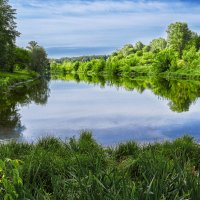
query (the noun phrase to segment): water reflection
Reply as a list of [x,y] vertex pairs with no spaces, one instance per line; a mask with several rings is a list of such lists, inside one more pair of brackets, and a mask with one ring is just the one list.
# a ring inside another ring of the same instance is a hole
[[121,87],[129,91],[133,91],[135,90],[140,93],[143,93],[145,89],[149,89],[156,95],[161,98],[163,98],[169,101],[168,105],[171,110],[175,112],[185,112],[189,111],[189,109],[192,103],[195,103],[196,99],[200,96],[200,81],[194,80],[185,80],[167,79],[160,77],[138,77],[134,78],[120,77],[93,76],[89,76],[84,74],[68,74],[61,76],[53,76],[53,79],[59,79],[68,81],[73,80],[78,83],[82,81],[83,82],[96,85],[99,85],[104,88],[106,86],[116,86],[117,89],[121,88]]
[[0,140],[9,139],[19,139],[21,135],[21,134],[25,129],[26,127],[21,124],[21,118],[20,111],[18,107],[21,106],[27,106],[31,103],[34,102],[34,103],[43,105],[46,104],[50,93],[50,90],[48,86],[48,80],[40,79],[41,80],[37,80],[30,83],[21,85],[13,89],[6,91],[0,91]]
[[200,120],[198,117],[200,114],[200,102],[198,98],[200,94],[200,81],[177,80],[148,77],[125,78],[119,77],[89,76],[74,74],[68,74],[64,76],[54,76],[50,82],[47,80],[38,80],[19,87],[6,93],[0,92],[0,139],[6,139],[15,138],[19,140],[35,141],[40,137],[47,135],[54,135],[63,139],[67,137],[78,136],[81,130],[86,129],[92,130],[96,139],[103,144],[114,144],[118,142],[133,139],[140,141],[150,141],[166,139],[173,139],[186,133],[191,134],[197,139],[199,139]]

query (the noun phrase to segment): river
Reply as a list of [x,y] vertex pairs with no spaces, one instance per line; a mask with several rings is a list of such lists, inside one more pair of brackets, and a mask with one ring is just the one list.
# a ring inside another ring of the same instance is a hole
[[157,80],[144,78],[127,80],[123,79],[107,79],[103,77],[69,77],[60,79],[47,81],[42,80],[29,86],[24,86],[12,91],[6,96],[1,96],[0,117],[0,139],[5,140],[14,139],[20,141],[24,141],[33,142],[44,136],[55,136],[64,140],[73,136],[78,137],[81,131],[85,130],[92,131],[95,139],[100,143],[104,145],[112,145],[132,139],[141,142],[149,142],[167,140],[171,140],[186,134],[192,135],[196,140],[200,140],[200,102],[199,98],[200,92],[200,81],[168,80],[163,79]]

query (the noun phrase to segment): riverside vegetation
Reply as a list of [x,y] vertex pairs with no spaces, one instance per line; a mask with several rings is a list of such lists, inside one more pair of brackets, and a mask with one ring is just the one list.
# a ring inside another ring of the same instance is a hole
[[[50,137],[41,139],[36,143],[19,143],[15,141],[0,143],[0,199],[10,200],[23,199],[109,199],[118,200],[125,199],[150,199],[154,200],[159,199],[200,199],[200,179],[199,175],[200,169],[200,145],[189,136],[182,137],[172,142],[168,141],[162,143],[144,144],[138,144],[133,141],[111,147],[103,147],[94,140],[90,132],[83,132],[79,139],[71,138],[65,141]],[[200,39],[199,35],[191,31],[186,23],[177,22],[169,26],[167,31],[168,35],[167,39],[159,38],[152,41],[148,46],[139,42],[134,45],[129,44],[109,56],[91,57],[51,61],[51,71],[58,76],[79,81],[83,80],[94,83],[100,80],[100,85],[109,80],[111,84],[122,85],[130,90],[135,89],[142,91],[146,88],[151,88],[153,92],[171,100],[170,109],[180,112],[186,111],[199,95],[199,82],[188,82],[179,87],[183,102],[176,96],[177,92],[171,85],[178,83],[174,80],[161,79],[157,76],[188,78],[198,79],[200,74]],[[49,93],[47,81],[38,80],[27,85],[21,85],[17,88],[10,87],[17,84],[45,74],[49,71],[48,59],[45,50],[35,42],[31,41],[26,49],[15,46],[15,39],[20,35],[16,29],[15,16],[16,10],[9,5],[7,0],[0,0],[0,96],[0,127],[4,132],[9,128],[15,132],[16,128],[23,129],[18,112],[18,104],[28,105],[32,100],[38,104],[43,104],[47,101]],[[137,75],[145,75],[145,78],[138,77],[131,79]],[[147,78],[147,74],[155,77]]]
[[56,60],[52,62],[51,67],[52,71],[58,73],[74,73],[97,74],[115,75],[119,75],[127,77],[141,75],[166,76],[170,77],[189,78],[200,78],[200,36],[189,29],[187,23],[177,22],[169,25],[167,31],[167,39],[162,38],[158,38],[151,41],[149,45],[145,45],[141,42],[137,42],[135,45],[129,44],[125,45],[123,48],[116,51],[111,54],[108,58],[104,57],[99,59],[93,58],[86,60],[80,61],[80,59],[66,59]]
[[1,185],[0,195],[6,199],[95,199],[111,199],[115,200],[128,199],[150,199],[154,200],[167,199],[191,199],[195,200],[200,198],[200,180],[199,173],[200,167],[199,163],[200,157],[200,145],[195,142],[191,137],[187,136],[177,139],[173,142],[153,143],[155,144],[140,145],[132,141],[112,147],[103,147],[95,142],[90,133],[85,132],[81,134],[79,139],[71,138],[64,142],[58,139],[50,137],[44,138],[34,144],[13,142],[0,145],[0,154],[1,158],[0,163]]
[[0,89],[7,90],[8,87],[20,82],[26,81],[42,75],[47,73],[49,69],[48,58],[47,60],[47,55],[43,47],[40,46],[34,41],[29,42],[29,44],[26,49],[22,48],[16,46],[16,38],[21,34],[15,29],[17,28],[16,24],[15,19],[16,10],[9,5],[7,0],[0,0]]

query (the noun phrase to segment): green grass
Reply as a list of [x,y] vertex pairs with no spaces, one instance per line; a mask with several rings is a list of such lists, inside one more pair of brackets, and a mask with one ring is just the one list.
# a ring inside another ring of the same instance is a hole
[[[200,165],[200,145],[195,142],[192,137],[186,136],[178,139],[172,142],[155,143],[142,146],[133,141],[118,145],[115,147],[103,147],[95,141],[90,133],[85,132],[81,134],[79,139],[72,138],[64,142],[58,139],[50,137],[40,139],[36,144],[20,143],[14,142],[0,145],[0,156],[3,162],[6,158],[10,158],[14,162],[21,163],[19,166],[15,165],[8,168],[4,167],[3,172],[6,175],[8,183],[13,183],[13,190],[17,192],[18,199],[86,199],[90,200],[103,199],[113,200],[146,199],[152,200],[163,199],[195,199],[200,199],[200,179],[199,175]],[[18,172],[19,176],[14,175],[7,170],[10,169]]]
[[1,72],[0,70],[0,77],[3,78],[7,77],[11,79],[17,80],[21,79],[19,80],[26,80],[34,77],[37,76],[37,73],[30,71],[24,70],[20,70],[22,71],[16,71],[12,73],[5,72]]
[[37,77],[37,73],[30,71],[24,70],[20,70],[22,71],[16,71],[12,73],[5,72],[1,72],[0,70],[0,88],[6,89],[11,86],[15,84],[20,82],[24,82],[34,78]]

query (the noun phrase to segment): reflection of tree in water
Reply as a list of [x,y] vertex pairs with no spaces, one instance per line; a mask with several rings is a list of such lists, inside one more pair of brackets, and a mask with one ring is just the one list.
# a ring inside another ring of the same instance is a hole
[[194,103],[196,100],[200,95],[200,82],[198,81],[178,80],[174,80],[158,79],[159,78],[152,80],[152,84],[153,84],[155,88],[153,91],[154,93],[167,99],[171,101],[168,104],[171,110],[177,112],[184,112],[188,111],[192,103]]
[[153,93],[170,101],[168,104],[171,110],[175,112],[185,112],[189,110],[191,104],[195,102],[195,101],[200,95],[200,83],[199,81],[177,80],[169,80],[162,78],[155,77],[153,78],[142,77],[140,78],[131,79],[123,78],[118,78],[122,80],[120,84],[120,85],[124,87],[125,89],[132,90],[136,89],[137,91],[141,93],[146,89],[150,89]]
[[170,101],[168,104],[171,110],[175,112],[184,112],[188,111],[192,103],[194,103],[196,99],[200,96],[200,81],[178,80],[172,79],[174,80],[168,80],[163,78],[157,77],[137,77],[131,78],[115,76],[116,77],[110,77],[90,75],[90,76],[83,74],[72,74],[74,75],[66,74],[68,75],[56,77],[56,78],[67,80],[83,81],[90,84],[98,84],[102,87],[109,86],[116,86],[117,88],[122,87],[129,91],[135,90],[141,93],[146,89],[150,89],[153,93]]
[[[48,81],[46,80],[37,80],[35,81],[21,86],[7,92],[6,93],[0,92],[0,138],[7,137],[5,138],[12,137],[12,138],[19,137],[20,131],[21,133],[24,128],[26,128],[21,125],[20,117],[21,118],[18,108],[19,105],[27,105],[32,102],[34,102],[38,104],[46,104],[49,96],[50,91],[48,87]],[[9,136],[5,134],[10,134],[10,136]]]

